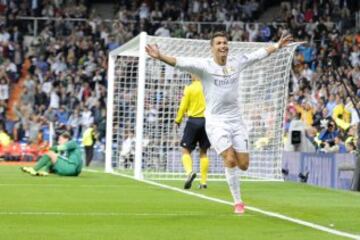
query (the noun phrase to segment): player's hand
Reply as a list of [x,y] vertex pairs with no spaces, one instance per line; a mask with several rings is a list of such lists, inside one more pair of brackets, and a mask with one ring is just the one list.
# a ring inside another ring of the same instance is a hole
[[53,146],[49,148],[50,151],[57,152],[57,146]]
[[153,58],[158,59],[160,59],[160,51],[158,46],[156,45],[158,44],[147,44],[149,45],[145,46],[145,51],[146,49],[147,54]]
[[285,47],[291,42],[293,41],[293,38],[291,34],[284,34],[284,32],[281,36],[280,40],[278,42],[280,48]]
[[177,132],[180,127],[180,123],[176,122],[175,123],[175,128]]

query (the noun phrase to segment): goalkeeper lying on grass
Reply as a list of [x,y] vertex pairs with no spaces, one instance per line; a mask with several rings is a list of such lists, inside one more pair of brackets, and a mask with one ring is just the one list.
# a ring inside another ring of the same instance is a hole
[[73,140],[71,140],[71,136],[68,132],[63,132],[59,137],[58,144],[60,145],[51,147],[49,151],[44,154],[38,161],[34,167],[22,167],[21,170],[34,176],[45,176],[52,172],[59,175],[64,176],[78,176],[81,172],[82,167],[83,163],[82,158],[82,154],[79,145]]

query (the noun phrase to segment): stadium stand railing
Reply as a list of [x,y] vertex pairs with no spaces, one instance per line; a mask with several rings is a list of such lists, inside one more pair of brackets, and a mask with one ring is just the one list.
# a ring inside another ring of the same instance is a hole
[[[88,22],[93,20],[89,18],[69,18],[47,17],[39,17],[21,16],[17,16],[16,19],[21,21],[26,24],[29,24],[29,27],[24,29],[28,32],[23,32],[31,35],[34,37],[38,36],[42,25],[46,22],[51,21],[58,21],[60,20],[66,22]],[[170,27],[175,27],[182,26],[180,27],[189,26],[195,26],[195,28],[198,33],[202,32],[205,28],[218,29],[224,29],[224,27],[227,31],[230,27],[235,25],[244,26],[245,22],[240,21],[216,22],[218,21],[211,22],[195,21],[166,21],[166,24]],[[109,24],[115,23],[120,21],[116,19],[101,19],[101,22]],[[127,22],[123,22],[123,24],[134,24],[139,22],[135,20],[128,20]],[[159,25],[165,22],[163,21],[150,21],[154,25]],[[247,24],[260,24],[258,25],[265,24],[259,21],[255,22],[246,22]],[[278,25],[284,25],[284,22],[274,22],[271,24]],[[5,20],[5,16],[0,16],[0,20]],[[31,30],[31,32],[28,31]]]

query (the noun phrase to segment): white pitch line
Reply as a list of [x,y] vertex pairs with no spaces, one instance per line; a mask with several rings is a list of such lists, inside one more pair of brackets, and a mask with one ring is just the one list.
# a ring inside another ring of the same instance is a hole
[[[255,212],[260,213],[267,216],[276,218],[280,219],[301,225],[321,231],[335,235],[357,240],[360,240],[360,235],[357,235],[337,230],[309,222],[302,220],[286,216],[278,213],[267,211],[257,208],[249,206],[245,206],[246,209]],[[152,185],[157,186],[161,188],[170,190],[174,191],[193,196],[215,202],[233,206],[233,203],[228,201],[212,197],[206,196],[202,194],[192,192],[181,189],[152,181],[135,179],[134,177],[127,175],[119,173],[113,172],[112,175],[120,176],[138,181]],[[102,173],[100,170],[98,173]],[[96,172],[95,170],[91,172]]]
[[[0,210],[0,216],[12,215],[31,216],[90,216],[88,217],[95,216],[105,216],[103,217],[110,216],[121,216],[148,217],[200,217],[204,216],[223,217],[232,217],[231,215],[227,214],[219,215],[219,214],[197,213],[134,213],[112,212],[36,212],[32,211],[10,212],[1,212]],[[255,215],[251,215],[247,216],[245,215],[241,217],[250,217]]]
[[[28,183],[29,184],[23,183],[0,183],[0,187],[14,187],[12,186],[20,187],[37,187],[39,186],[43,188],[48,187],[56,187],[73,188],[73,186],[66,184],[58,184],[40,183],[36,184]],[[118,185],[112,184],[114,185],[109,185],[101,184],[103,185],[98,184],[94,185],[86,184],[79,184],[81,185],[76,185],[77,187],[86,188],[129,188],[130,186],[122,185],[116,184]]]
[[[242,179],[241,177],[241,181],[244,182],[284,182],[284,180],[268,179],[252,179],[246,178]],[[179,179],[177,178],[168,178],[164,177],[166,178],[152,178],[153,180],[160,181],[179,181]],[[217,179],[209,179],[206,181],[211,182],[226,182],[226,179],[224,178],[219,178]],[[184,177],[183,180],[186,180],[186,177]]]

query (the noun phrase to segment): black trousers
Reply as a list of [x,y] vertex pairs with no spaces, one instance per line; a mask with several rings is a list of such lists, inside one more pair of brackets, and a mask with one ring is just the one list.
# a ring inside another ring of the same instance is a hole
[[86,146],[84,147],[85,151],[85,158],[86,166],[89,166],[91,162],[93,157],[94,147],[93,145],[89,146]]

